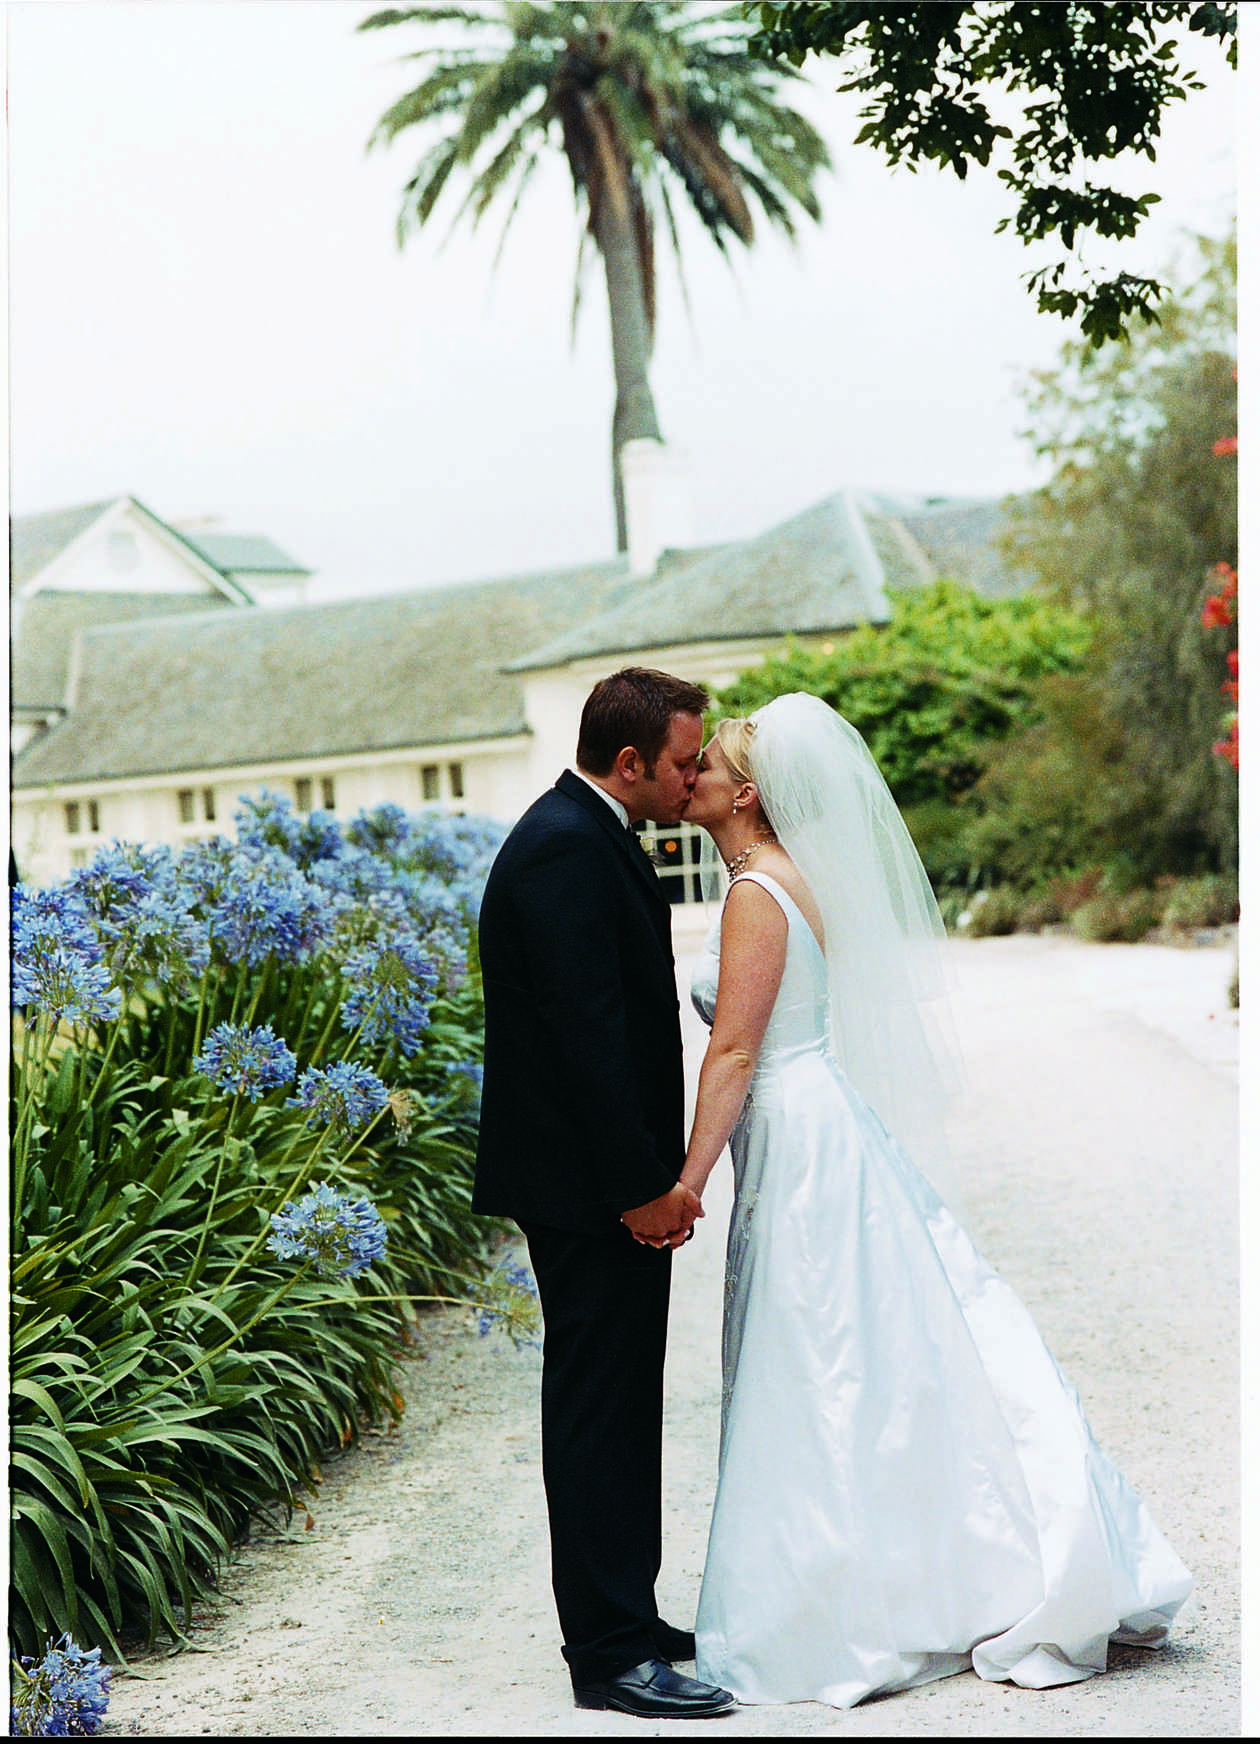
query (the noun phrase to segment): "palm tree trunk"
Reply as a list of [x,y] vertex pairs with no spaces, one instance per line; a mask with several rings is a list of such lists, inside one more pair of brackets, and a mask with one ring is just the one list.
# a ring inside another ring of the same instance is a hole
[[609,307],[615,387],[615,400],[612,424],[612,469],[617,551],[629,549],[620,451],[627,441],[642,438],[662,439],[648,377],[651,337],[643,291],[642,268],[628,202],[606,197],[600,201],[595,223],[595,239],[604,263]]

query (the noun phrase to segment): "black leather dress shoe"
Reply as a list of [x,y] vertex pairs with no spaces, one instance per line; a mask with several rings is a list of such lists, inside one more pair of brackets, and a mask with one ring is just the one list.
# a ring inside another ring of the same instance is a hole
[[616,1710],[638,1717],[658,1719],[693,1719],[719,1715],[736,1707],[735,1697],[727,1690],[692,1679],[676,1672],[660,1660],[649,1660],[611,1679],[597,1683],[574,1686],[575,1703],[579,1708]]
[[661,1619],[657,1619],[650,1630],[657,1657],[670,1664],[694,1660],[696,1655],[696,1642],[694,1633],[678,1629]]

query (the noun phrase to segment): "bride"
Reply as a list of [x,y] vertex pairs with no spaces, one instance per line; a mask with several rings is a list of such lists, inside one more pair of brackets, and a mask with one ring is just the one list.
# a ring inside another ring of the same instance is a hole
[[782,695],[746,720],[723,720],[703,754],[687,819],[708,830],[731,878],[723,912],[697,964],[691,996],[711,1029],[682,1180],[700,1194],[728,1139],[736,1176],[727,1252],[720,1469],[696,1626],[698,1675],[753,1704],[815,1700],[840,1707],[964,1670],[1037,1688],[1081,1680],[1105,1668],[1108,1641],[1158,1646],[1192,1585],[1140,1499],[1094,1441],[1075,1392],[1059,1371],[1022,1304],[978,1253],[929,1178],[947,1088],[924,1019],[941,982],[943,929],[924,871],[881,775],[857,732],[816,696]]

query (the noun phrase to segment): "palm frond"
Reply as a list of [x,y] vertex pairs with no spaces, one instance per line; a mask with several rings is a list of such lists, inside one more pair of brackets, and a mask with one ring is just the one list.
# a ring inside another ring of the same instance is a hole
[[497,269],[505,247],[508,234],[517,212],[524,189],[532,178],[538,162],[537,152],[530,155],[523,165],[519,174],[516,189],[509,204],[491,266],[492,273]]
[[468,25],[483,25],[487,22],[486,15],[470,6],[453,5],[442,7],[429,6],[400,8],[386,8],[360,21],[356,26],[356,31],[365,32],[405,24],[416,23],[428,25],[452,22]]
[[658,193],[676,263],[679,287],[686,316],[694,338],[699,336],[691,303],[685,272],[684,259],[668,184],[662,179],[658,186]]
[[459,157],[457,138],[447,138],[437,142],[421,161],[416,172],[406,186],[396,226],[396,236],[401,247],[411,227],[421,227],[428,219]]
[[536,55],[514,49],[496,64],[485,66],[468,97],[459,136],[461,161],[470,165],[484,143],[503,127],[512,123],[516,111],[541,89],[544,100],[534,111],[530,121],[535,121],[544,112],[547,87],[548,64]]
[[478,82],[495,63],[472,59],[458,64],[448,64],[438,69],[395,103],[379,120],[369,140],[369,148],[390,142],[406,128],[428,122],[440,116],[460,109],[467,103]]

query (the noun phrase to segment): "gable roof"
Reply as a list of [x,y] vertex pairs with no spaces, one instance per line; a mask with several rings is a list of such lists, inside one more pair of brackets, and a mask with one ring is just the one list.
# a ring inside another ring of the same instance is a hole
[[668,553],[654,577],[637,585],[629,598],[511,662],[515,672],[561,665],[576,659],[623,655],[693,640],[721,641],[839,630],[866,621],[885,622],[891,613],[884,589],[884,567],[874,547],[868,518],[851,493],[838,492],[752,539],[698,553]]
[[1026,590],[1032,583],[1031,573],[1016,566],[1003,550],[1002,539],[1022,500],[1017,495],[1000,498],[933,497],[901,498],[879,495],[871,500],[904,535],[908,535],[927,561],[932,573],[954,578],[990,599],[1009,597]]
[[293,558],[268,537],[263,535],[198,530],[186,531],[175,527],[180,538],[223,573],[232,575],[277,574],[308,576],[315,572]]
[[[213,533],[192,536],[161,520],[134,497],[122,496],[95,503],[13,518],[10,524],[10,577],[13,597],[11,651],[11,705],[15,716],[45,715],[65,706],[75,634],[105,625],[254,604],[252,594],[241,578],[253,574],[308,576],[310,572],[264,535]],[[66,551],[106,516],[138,517],[164,545],[173,546],[199,578],[202,592],[129,592],[124,580],[114,587],[57,587],[61,572],[48,577],[53,585],[40,585],[39,578]]]
[[73,642],[77,634],[109,624],[126,625],[153,618],[155,614],[187,616],[238,609],[226,596],[166,594],[157,601],[152,593],[142,594],[40,591],[23,603],[20,625],[13,637],[11,649],[11,704],[15,713],[52,711],[66,705]]
[[[886,589],[913,587],[944,571],[972,584],[982,574],[991,593],[1017,591],[994,544],[1004,505],[975,499],[892,498],[837,492],[753,539],[664,554],[653,577],[632,579],[625,556],[531,575],[280,609],[196,600],[154,602],[101,594],[82,630],[73,710],[13,759],[14,788],[64,781],[107,780],[515,736],[526,732],[522,674],[606,655],[612,663],[642,651],[682,644],[832,632],[891,616]],[[34,699],[56,672],[56,661],[16,658],[14,694]],[[35,594],[27,609],[46,613],[46,643],[62,635],[63,654],[75,626],[56,628],[63,595]]]
[[607,607],[628,584],[625,558],[538,575],[301,607],[242,609],[100,626],[84,632],[74,710],[18,753],[13,762],[14,788],[68,780],[91,781],[518,735],[527,730],[521,684],[504,667],[519,650],[553,638],[566,623]]
[[16,589],[35,576],[107,511],[113,508],[117,498],[100,502],[13,518],[10,523],[10,584]]

